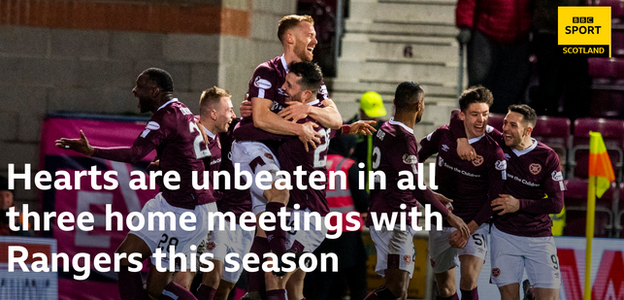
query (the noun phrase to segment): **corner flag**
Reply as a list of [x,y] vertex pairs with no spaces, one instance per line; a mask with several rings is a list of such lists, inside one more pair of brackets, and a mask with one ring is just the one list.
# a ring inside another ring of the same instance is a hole
[[614,172],[602,137],[600,132],[590,132],[590,138],[589,177],[587,203],[586,234],[586,246],[584,293],[583,300],[591,300],[591,265],[592,245],[594,233],[595,209],[596,196],[601,197],[609,189],[611,182],[615,180]]
[[609,188],[611,182],[615,180],[615,177],[611,162],[607,152],[605,144],[601,135],[599,132],[590,132],[590,146],[589,169],[589,176],[596,176],[596,196],[600,198]]

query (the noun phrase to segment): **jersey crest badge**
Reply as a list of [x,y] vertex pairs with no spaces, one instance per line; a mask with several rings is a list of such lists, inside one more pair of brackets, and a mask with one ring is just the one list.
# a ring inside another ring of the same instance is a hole
[[271,82],[258,76],[257,76],[254,81],[254,86],[255,86],[262,89],[270,89],[272,86]]
[[477,167],[483,164],[484,160],[483,156],[479,155],[477,155],[477,158],[472,161],[472,164],[476,167]]
[[409,265],[411,262],[411,256],[409,255],[404,255],[403,260],[405,263]]
[[533,163],[529,165],[529,170],[533,175],[537,175],[541,172],[542,168],[543,167],[539,164],[537,163]]
[[496,277],[500,276],[501,270],[498,268],[493,268],[492,271],[492,275],[494,278],[498,278]]

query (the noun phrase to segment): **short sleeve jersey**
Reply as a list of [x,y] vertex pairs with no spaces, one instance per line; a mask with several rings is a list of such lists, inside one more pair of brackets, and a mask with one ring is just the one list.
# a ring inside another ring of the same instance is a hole
[[[277,155],[281,165],[281,169],[291,174],[291,178],[295,178],[293,173],[300,165],[302,170],[306,172],[307,176],[302,176],[302,183],[309,186],[307,189],[299,189],[294,186],[290,193],[290,199],[287,206],[292,208],[295,204],[299,204],[301,210],[310,209],[310,211],[317,212],[322,216],[326,215],[329,211],[329,207],[326,198],[326,193],[325,189],[314,189],[308,185],[311,172],[322,171],[327,179],[328,174],[326,166],[326,160],[328,149],[330,139],[336,135],[336,130],[323,128],[319,123],[316,129],[322,135],[321,142],[316,149],[311,149],[306,152],[303,144],[297,137],[290,137],[279,147]],[[299,123],[312,122],[316,122],[309,117],[299,121]],[[321,106],[319,99],[307,105],[312,105]]]
[[[447,126],[442,126],[420,141],[419,161],[422,162],[432,155],[438,153],[436,160],[436,182],[438,186],[438,192],[453,200],[454,214],[460,217],[467,223],[473,220],[479,225],[487,221],[492,216],[491,200],[495,199],[503,192],[504,182],[506,178],[506,162],[503,151],[492,137],[485,135],[469,140],[470,144],[478,154],[477,160],[469,161],[463,160],[458,156],[456,139]],[[450,226],[446,221],[444,226]]]
[[[382,125],[377,132],[373,141],[372,167],[374,171],[382,171],[386,178],[386,189],[380,190],[378,181],[371,188],[371,192],[369,212],[379,214],[405,211],[409,212],[412,208],[417,206],[417,200],[426,203],[432,204],[434,210],[441,212],[445,217],[449,211],[437,201],[434,195],[429,189],[421,190],[417,188],[412,190],[401,190],[398,185],[398,181],[408,177],[399,175],[400,172],[411,173],[415,181],[418,175],[417,167],[418,161],[418,154],[417,143],[412,129],[401,123],[391,119]],[[366,221],[367,226],[373,225],[370,213]],[[406,205],[406,209],[401,209],[402,204]],[[408,223],[412,220],[408,217]]]
[[[287,100],[285,93],[281,88],[285,80],[289,68],[283,55],[261,64],[256,68],[250,80],[248,89],[249,99],[258,98],[268,99],[273,101],[271,111],[275,113],[279,112],[287,106],[285,103]],[[273,134],[257,128],[254,126],[252,117],[247,118],[243,118],[235,130],[234,135],[234,139],[240,141],[269,141],[282,140],[285,136]],[[322,100],[329,99],[326,86],[323,82],[317,94],[317,98]]]
[[145,129],[138,138],[147,140],[156,146],[157,154],[160,159],[160,168],[164,174],[169,171],[176,171],[180,176],[179,189],[171,190],[162,185],[162,193],[167,202],[173,206],[189,209],[194,209],[198,205],[214,202],[215,200],[208,190],[195,190],[192,185],[192,172],[197,172],[199,182],[203,182],[203,176],[204,164],[201,159],[210,155],[199,128],[191,111],[182,103],[174,99],[156,112],[149,121]]

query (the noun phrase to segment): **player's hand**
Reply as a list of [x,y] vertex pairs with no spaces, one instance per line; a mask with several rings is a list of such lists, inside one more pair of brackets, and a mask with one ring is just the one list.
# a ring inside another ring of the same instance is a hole
[[448,215],[445,218],[449,224],[457,229],[463,237],[467,238],[470,234],[470,230],[463,220],[449,211]]
[[443,195],[439,193],[435,193],[434,191],[434,194],[438,200],[439,201],[450,211],[451,211],[454,209],[452,205],[453,200],[450,199]]
[[301,126],[300,128],[300,132],[297,134],[300,140],[304,145],[306,152],[309,151],[309,145],[312,149],[316,149],[316,145],[321,143],[321,139],[322,135],[314,129],[319,126],[312,122],[307,122],[303,124],[297,124]]
[[147,166],[146,171],[150,172],[153,171],[158,171],[159,169],[159,160],[157,160],[152,162]]
[[494,199],[491,204],[494,211],[498,213],[498,215],[503,215],[507,213],[513,213],[519,210],[519,200],[512,196],[507,194],[500,194],[498,198]]
[[468,238],[462,236],[461,232],[457,231],[453,231],[449,237],[449,243],[452,247],[456,248],[461,249],[465,247],[468,241]]
[[463,160],[466,160],[471,161],[477,158],[477,154],[475,150],[468,142],[467,138],[458,138],[457,141],[457,153],[459,157]]
[[247,118],[252,116],[252,106],[251,101],[248,100],[249,95],[247,94],[245,95],[245,99],[241,104],[241,105],[239,109],[240,111],[241,117]]
[[374,128],[374,124],[375,126],[377,122],[375,121],[365,121],[361,120],[350,124],[349,133],[350,134],[355,134],[360,133],[366,135],[373,135],[373,131],[374,132],[378,131]]
[[280,111],[277,115],[287,120],[292,120],[292,122],[296,122],[299,120],[304,119],[309,115],[311,106],[295,101],[286,101],[285,104],[289,105],[289,106]]
[[90,156],[94,153],[94,149],[89,143],[87,139],[82,130],[80,130],[80,139],[72,139],[62,138],[55,141],[55,145],[59,148],[66,149],[70,149],[85,155]]

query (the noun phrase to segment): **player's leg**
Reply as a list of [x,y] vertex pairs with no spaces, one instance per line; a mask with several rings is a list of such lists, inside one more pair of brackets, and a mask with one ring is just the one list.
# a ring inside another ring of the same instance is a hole
[[457,289],[456,285],[455,266],[453,268],[447,271],[440,273],[435,273],[436,280],[437,284],[437,288],[439,299],[444,300],[458,300]]
[[519,300],[520,288],[520,284],[524,272],[525,262],[520,244],[527,242],[520,241],[515,237],[506,233],[502,232],[495,227],[497,226],[492,226],[490,239],[491,253],[491,272],[490,281],[498,286],[502,300]]
[[[526,253],[525,266],[526,272],[534,292],[535,299],[540,300],[545,300],[558,299],[559,291],[561,284],[561,280],[560,267],[558,262],[557,251],[553,237],[539,237],[535,238],[530,238],[531,244],[530,250],[526,247],[523,249]],[[521,239],[530,239],[521,236]],[[524,244],[528,244],[526,241]]]
[[555,300],[559,299],[559,289],[540,288],[536,288],[532,291],[534,291],[534,295],[536,300]]
[[144,241],[133,233],[129,233],[117,249],[115,253],[125,253],[126,257],[121,259],[121,263],[120,270],[118,274],[118,286],[120,295],[122,300],[141,299],[147,299],[147,292],[143,287],[143,281],[140,272],[131,272],[129,269],[131,265],[128,259],[128,255],[139,252],[140,256],[137,260],[142,261],[151,255],[151,250]]
[[435,274],[437,285],[437,290],[439,298],[445,300],[452,300],[459,299],[457,293],[457,282],[455,272],[459,262],[457,255],[457,249],[450,247],[449,238],[454,228],[445,227],[438,231],[434,224],[432,229],[429,233],[428,251],[433,273]]
[[[227,234],[228,238],[226,242],[227,246],[227,254],[236,253],[237,255],[229,257],[226,262],[224,258],[223,261],[226,263],[220,268],[224,270],[220,278],[221,279],[216,292],[214,299],[221,300],[226,300],[228,297],[230,292],[235,286],[243,272],[243,268],[241,267],[234,270],[227,269],[227,272],[224,268],[232,268],[234,263],[238,263],[238,266],[242,266],[242,261],[243,257],[249,253],[254,236],[254,232],[243,230],[239,225],[235,225],[236,229],[235,231],[228,230],[223,233]],[[230,223],[226,221],[226,227],[230,228]]]
[[196,274],[197,273],[188,270],[187,271],[183,271],[177,272],[174,276],[173,281],[188,290],[190,290],[191,285]]
[[457,250],[461,264],[461,269],[460,288],[462,296],[462,300],[475,300],[479,299],[477,286],[479,275],[483,266],[487,252],[487,233],[489,226],[485,224],[483,224],[469,237],[468,242],[464,248]]
[[193,294],[182,286],[173,281],[174,272],[158,272],[153,264],[151,265],[148,273],[147,282],[147,289],[148,293],[152,298],[160,300],[197,300]]
[[385,284],[366,296],[365,300],[406,299],[409,280],[414,268],[415,249],[413,243],[414,230],[410,227],[404,231],[397,228],[388,230],[386,227],[379,231],[371,230],[370,234],[377,251],[377,259],[376,272],[385,277]]
[[297,269],[287,282],[286,287],[288,298],[290,300],[298,300],[305,299],[303,292],[304,284],[304,280],[307,273],[301,270],[302,269]]
[[213,259],[209,260],[214,264],[214,269],[209,272],[204,272],[202,276],[202,281],[197,291],[197,298],[200,300],[213,300],[220,283],[223,273],[223,262],[217,259]]
[[235,283],[230,282],[222,280],[221,281],[215,295],[214,299],[217,300],[227,300],[230,293],[235,286],[237,284]]
[[519,283],[513,283],[508,285],[500,286],[498,287],[501,295],[501,300],[519,300],[520,298],[519,293]]
[[480,273],[484,263],[484,261],[482,258],[470,255],[460,255],[459,259],[461,263],[460,271],[461,275],[460,282],[460,288],[462,296],[461,298],[465,300],[479,299],[477,287],[478,279]]

